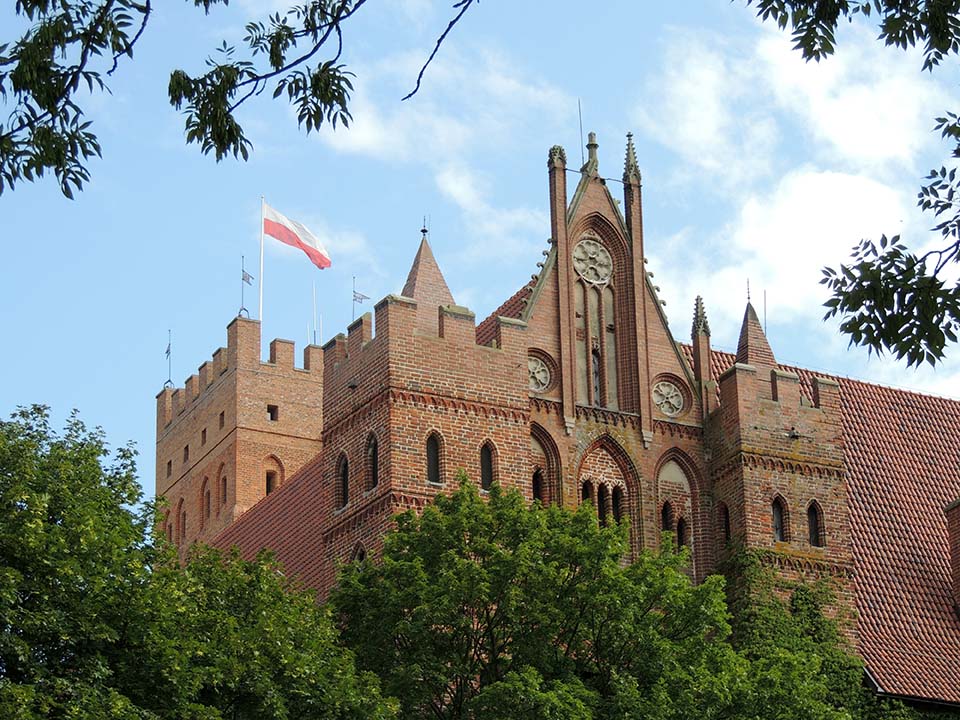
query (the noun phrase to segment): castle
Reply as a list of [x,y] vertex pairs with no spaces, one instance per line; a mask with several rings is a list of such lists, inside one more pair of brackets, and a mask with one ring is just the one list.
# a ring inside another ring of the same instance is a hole
[[182,549],[197,539],[252,554],[267,546],[302,583],[324,591],[333,584],[338,563],[376,553],[395,512],[422,506],[451,486],[458,467],[485,489],[495,482],[542,502],[573,506],[590,499],[602,520],[627,520],[633,550],[657,546],[665,529],[690,548],[695,581],[712,572],[734,544],[767,551],[762,556],[787,576],[830,576],[857,617],[854,635],[870,681],[881,694],[924,702],[960,705],[960,503],[960,403],[779,365],[750,303],[746,306],[736,355],[712,351],[705,305],[696,298],[689,345],[673,338],[645,264],[640,175],[631,138],[626,142],[622,212],[599,171],[595,136],[590,134],[589,154],[568,204],[566,153],[557,145],[548,154],[550,244],[534,278],[479,325],[470,310],[456,305],[424,235],[401,294],[387,297],[325,345],[304,348],[302,368],[295,366],[293,342],[273,340],[267,362],[261,361],[260,323],[238,316],[227,327],[227,343],[178,389],[164,388],[157,397],[157,495],[167,498],[166,533]]

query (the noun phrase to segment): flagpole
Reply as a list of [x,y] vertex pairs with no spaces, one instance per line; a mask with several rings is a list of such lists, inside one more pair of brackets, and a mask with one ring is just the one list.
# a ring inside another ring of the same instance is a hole
[[317,313],[316,298],[315,281],[312,285],[313,307],[313,312],[312,321],[314,330],[313,331],[313,344],[316,345],[317,343],[317,321],[316,323]]
[[261,324],[261,332],[263,324],[262,322],[263,300],[263,275],[264,253],[264,215],[265,203],[264,196],[261,195],[260,239],[260,264],[259,268],[260,276],[258,284],[259,290],[259,298],[258,319]]

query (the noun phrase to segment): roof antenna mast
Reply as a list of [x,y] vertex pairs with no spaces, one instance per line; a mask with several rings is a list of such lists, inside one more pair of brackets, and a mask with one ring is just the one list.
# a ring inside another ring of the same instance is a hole
[[582,124],[582,115],[580,98],[578,98],[578,110],[579,128],[580,140],[581,160],[581,164],[585,164],[584,153],[583,131]]

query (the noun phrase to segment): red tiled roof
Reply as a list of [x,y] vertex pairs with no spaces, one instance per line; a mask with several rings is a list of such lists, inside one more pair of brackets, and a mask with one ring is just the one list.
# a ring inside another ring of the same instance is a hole
[[321,486],[320,467],[321,456],[318,455],[283,485],[250,509],[212,540],[211,545],[222,548],[239,547],[244,558],[251,559],[264,547],[273,551],[289,576],[306,587],[320,589],[323,552],[322,531],[322,493],[317,490]]
[[[960,703],[960,618],[955,610],[950,585],[950,563],[944,506],[960,496],[960,402],[833,376],[840,389],[856,592],[860,653],[870,673],[884,694]],[[733,364],[735,355],[713,351],[711,361],[714,378]],[[814,373],[803,368],[783,367],[798,374],[808,398]],[[688,361],[692,359],[691,347],[682,345]]]
[[524,310],[524,302],[532,293],[532,289],[529,284],[520,289],[478,325],[476,329],[476,341],[478,345],[487,345],[496,337],[497,317],[504,317],[518,319]]

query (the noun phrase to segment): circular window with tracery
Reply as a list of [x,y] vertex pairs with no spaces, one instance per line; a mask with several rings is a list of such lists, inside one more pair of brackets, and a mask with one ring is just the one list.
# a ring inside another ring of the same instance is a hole
[[529,388],[535,392],[544,392],[550,386],[552,377],[550,369],[544,360],[536,356],[528,356]]
[[663,414],[672,417],[680,414],[684,408],[685,401],[684,394],[677,385],[666,379],[655,384],[653,388],[653,397],[654,403]]
[[575,247],[573,253],[573,262],[575,271],[587,282],[593,284],[604,284],[608,282],[612,274],[613,264],[611,256],[604,246],[596,239],[588,237],[580,241]]

